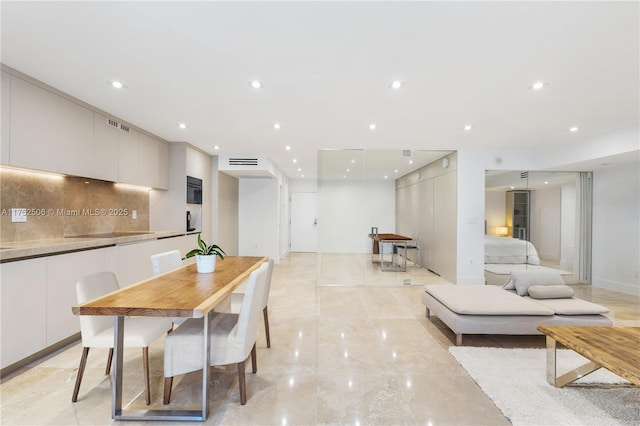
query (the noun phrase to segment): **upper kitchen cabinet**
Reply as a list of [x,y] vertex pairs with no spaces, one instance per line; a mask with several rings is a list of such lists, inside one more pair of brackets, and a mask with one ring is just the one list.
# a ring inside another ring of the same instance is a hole
[[10,99],[11,87],[11,79],[10,74],[4,71],[1,71],[0,93],[1,99],[1,120],[0,127],[1,131],[0,150],[0,164],[9,164],[10,140],[10,107],[11,97]]
[[60,152],[58,145],[59,119],[59,96],[14,76],[11,76],[10,144],[9,159],[9,164],[24,167],[48,171],[58,171],[58,152]]
[[140,132],[123,124],[120,124],[118,151],[119,162],[117,182],[132,184],[139,184],[139,148]]
[[96,112],[93,117],[94,121],[93,134],[93,146],[92,177],[103,180],[114,181],[118,181],[119,141],[119,125],[116,121]]
[[169,184],[168,173],[169,149],[167,143],[154,138],[141,132],[139,143],[139,181],[141,185],[161,189],[168,189]]
[[78,104],[63,98],[59,98],[58,102],[59,120],[59,133],[58,144],[60,148],[58,151],[58,171],[67,174],[86,177],[93,177],[93,151],[94,117],[93,111]]

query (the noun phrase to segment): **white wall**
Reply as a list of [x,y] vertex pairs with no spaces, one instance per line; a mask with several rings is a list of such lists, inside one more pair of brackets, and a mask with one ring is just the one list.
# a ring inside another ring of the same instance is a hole
[[593,175],[593,240],[592,285],[640,296],[639,264],[640,260],[640,178],[639,165],[637,163],[615,168],[608,168],[595,171]]
[[531,191],[530,222],[531,237],[530,240],[538,252],[539,257],[550,260],[560,261],[561,233],[561,187],[553,187],[551,188]]
[[279,214],[279,184],[276,178],[241,178],[239,182],[239,256],[268,256],[279,262],[280,221]]
[[502,227],[506,226],[506,191],[485,191],[485,206],[486,234],[489,235],[496,235],[496,227]]
[[370,253],[372,242],[368,236],[373,226],[377,226],[380,233],[395,233],[395,182],[391,180],[323,180],[318,183],[318,251],[328,253]]

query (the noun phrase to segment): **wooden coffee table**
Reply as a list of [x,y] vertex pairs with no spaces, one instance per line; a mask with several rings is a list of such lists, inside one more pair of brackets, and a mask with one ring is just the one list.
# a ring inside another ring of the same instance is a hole
[[[586,375],[603,367],[636,385],[640,387],[640,327],[609,327],[539,326],[538,330],[546,335],[546,371],[547,381],[556,387],[562,387]],[[556,373],[556,354],[557,342],[590,360],[589,362],[558,377]]]

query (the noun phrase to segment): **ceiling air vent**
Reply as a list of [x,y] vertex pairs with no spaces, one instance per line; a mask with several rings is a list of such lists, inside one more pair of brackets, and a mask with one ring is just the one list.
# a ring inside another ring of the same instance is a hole
[[130,131],[128,130],[130,130],[128,126],[121,124],[120,126],[121,130],[128,132]]
[[108,125],[109,125],[113,127],[117,128],[119,127],[119,123],[111,119],[108,119]]
[[229,158],[228,163],[231,166],[257,166],[258,164],[258,159],[256,158]]
[[528,171],[523,171],[525,172],[521,172],[520,175],[521,179],[527,179],[528,177]]

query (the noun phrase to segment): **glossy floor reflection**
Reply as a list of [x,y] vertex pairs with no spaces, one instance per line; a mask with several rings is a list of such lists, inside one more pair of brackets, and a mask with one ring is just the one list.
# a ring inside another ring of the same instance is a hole
[[[261,321],[258,338],[258,374],[247,373],[247,405],[240,406],[235,367],[212,368],[211,413],[205,424],[244,425],[311,425],[315,424],[374,425],[421,424],[440,425],[501,425],[510,423],[447,352],[455,337],[438,319],[426,320],[420,299],[422,285],[317,286],[318,261],[316,254],[293,254],[275,265],[269,305],[272,347],[267,350]],[[91,425],[111,424],[111,382],[104,374],[106,351],[92,350],[77,404],[70,401],[81,349],[78,343],[5,379],[0,387],[1,397],[0,423],[4,425],[74,424]],[[579,296],[609,306],[615,323],[621,325],[640,325],[640,298],[584,286],[577,288]],[[125,375],[124,398],[136,407],[144,408],[141,350],[125,350]],[[200,403],[200,372],[175,378],[171,405],[175,408],[197,408]],[[543,336],[465,336],[465,346],[544,347]],[[150,367],[152,378],[152,406],[162,407],[163,357],[161,340],[150,347]]]

